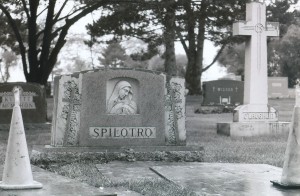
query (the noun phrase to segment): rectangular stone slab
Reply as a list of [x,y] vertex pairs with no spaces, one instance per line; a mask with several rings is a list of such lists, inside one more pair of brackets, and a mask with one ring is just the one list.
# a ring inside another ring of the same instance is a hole
[[244,137],[254,136],[265,135],[273,135],[277,134],[288,133],[289,132],[290,122],[228,122],[220,123],[222,122],[218,123],[217,124],[217,134],[221,134],[229,136]]
[[[256,195],[271,196],[288,195],[286,190],[283,191],[274,187],[270,181],[271,180],[278,180],[281,176],[282,169],[274,166],[263,164],[241,164],[219,163],[186,163],[185,165],[155,166],[150,168],[162,177],[178,185],[189,189],[200,195],[243,195],[252,196]],[[288,190],[289,193],[295,193],[300,190]]]

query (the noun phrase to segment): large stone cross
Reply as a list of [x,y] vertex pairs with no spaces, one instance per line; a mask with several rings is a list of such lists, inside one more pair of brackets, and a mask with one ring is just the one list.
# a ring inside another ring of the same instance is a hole
[[[244,105],[248,105],[246,109],[245,106],[241,114],[241,111],[237,121],[249,121],[245,118],[250,115],[246,112],[255,113],[262,113],[257,116],[269,116],[267,113],[270,111],[268,105],[268,88],[267,65],[267,36],[279,36],[279,23],[270,22],[266,22],[266,6],[264,3],[256,2],[251,2],[246,5],[246,21],[240,22],[242,21],[233,24],[233,35],[241,35],[250,36],[249,40],[246,42],[245,55],[245,75],[244,98]],[[270,120],[268,119],[257,119],[260,120]],[[243,116],[243,112],[247,116]],[[251,116],[255,116],[254,114],[250,114]]]

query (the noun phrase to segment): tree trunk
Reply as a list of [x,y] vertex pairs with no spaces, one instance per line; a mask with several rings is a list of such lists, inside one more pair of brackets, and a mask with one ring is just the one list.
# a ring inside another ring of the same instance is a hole
[[199,24],[198,28],[197,43],[196,62],[195,68],[196,66],[197,68],[197,75],[195,81],[195,82],[197,81],[198,82],[195,91],[196,89],[196,93],[202,94],[202,90],[201,83],[202,83],[201,78],[203,71],[203,56],[204,48],[205,34],[206,16],[205,17],[206,4],[203,2],[201,6],[200,13],[198,17]]
[[[200,15],[198,16],[198,20],[195,20],[195,16],[193,11],[191,7],[191,3],[189,0],[185,6],[185,9],[187,14],[188,22],[187,20],[188,28],[188,37],[189,46],[187,55],[188,57],[188,61],[185,79],[186,79],[187,85],[188,90],[189,88],[189,94],[201,94],[201,81],[203,61],[203,54],[205,35],[205,21],[206,15],[205,17],[206,6],[204,2],[202,1],[200,12]],[[198,32],[197,34],[195,33],[196,21],[198,21]]]
[[187,0],[184,6],[187,16],[187,37],[189,45],[188,46],[187,56],[188,60],[185,79],[186,79],[187,88],[189,89],[189,93],[192,94],[197,94],[199,91],[199,82],[197,79],[197,73],[200,71],[197,69],[196,62],[196,54],[195,31],[195,18],[194,13],[191,6],[191,0]]
[[176,4],[174,0],[169,0],[165,3],[167,3],[165,20],[164,21],[165,30],[164,34],[165,48],[165,61],[164,63],[165,71],[168,75],[172,76],[177,74],[176,65],[175,49],[174,42],[176,34],[175,33],[175,14]]
[[[44,85],[48,82],[43,81],[43,78],[41,76],[42,74],[40,68],[39,68],[34,72],[32,71],[28,73],[28,75],[26,79],[27,82],[38,83],[42,85]],[[33,64],[29,64],[30,68],[32,65]],[[38,67],[37,64],[36,66],[32,66],[34,67]]]

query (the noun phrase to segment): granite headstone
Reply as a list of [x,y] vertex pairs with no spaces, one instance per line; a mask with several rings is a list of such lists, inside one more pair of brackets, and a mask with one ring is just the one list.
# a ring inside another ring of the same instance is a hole
[[12,112],[12,109],[14,105],[14,97],[12,91],[15,86],[21,87],[20,106],[22,110],[23,122],[26,123],[45,123],[47,119],[47,105],[46,100],[45,91],[44,87],[38,84],[32,83],[27,83],[16,82],[12,83],[1,83],[0,86],[0,124],[10,124]]
[[202,105],[238,105],[243,104],[244,83],[244,82],[240,81],[230,80],[215,80],[213,81],[204,82],[203,85],[203,101]]
[[289,96],[288,87],[288,78],[286,77],[268,77],[268,97],[271,98],[285,98]]
[[55,77],[54,88],[54,109],[52,127],[52,146],[85,146],[89,147],[106,146],[152,146],[175,145],[184,145],[186,141],[185,122],[185,88],[184,79],[177,77],[169,77],[162,73],[142,70],[124,69],[102,69],[98,70],[84,72],[68,75]]

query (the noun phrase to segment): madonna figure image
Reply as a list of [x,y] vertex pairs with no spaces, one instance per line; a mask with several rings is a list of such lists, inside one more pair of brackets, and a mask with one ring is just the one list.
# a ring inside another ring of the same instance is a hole
[[133,95],[132,88],[131,84],[129,82],[121,80],[122,81],[117,82],[108,101],[107,110],[108,113],[113,114],[125,115],[136,114],[137,112],[137,107],[136,103],[132,100]]

